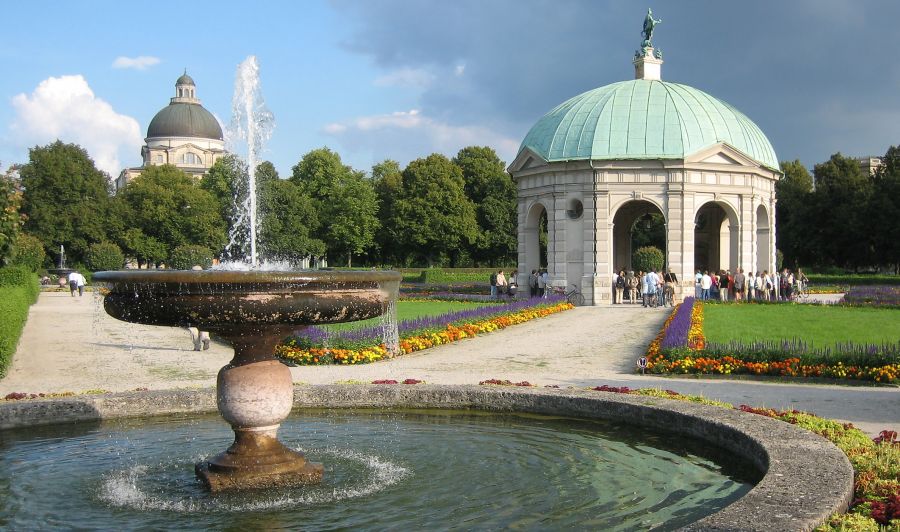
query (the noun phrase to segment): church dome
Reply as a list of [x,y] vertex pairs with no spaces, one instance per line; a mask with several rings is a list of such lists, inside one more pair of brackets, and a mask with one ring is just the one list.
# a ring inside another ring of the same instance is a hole
[[150,123],[147,132],[147,138],[166,137],[187,137],[223,140],[223,132],[219,123],[213,115],[198,103],[172,102],[156,114]]
[[530,130],[523,141],[519,151],[529,148],[548,162],[572,160],[682,159],[702,149],[721,142],[729,145],[770,169],[778,170],[779,164],[772,145],[757,125],[734,107],[700,90],[686,85],[653,79],[636,79],[611,84],[580,94],[561,104],[541,118]]

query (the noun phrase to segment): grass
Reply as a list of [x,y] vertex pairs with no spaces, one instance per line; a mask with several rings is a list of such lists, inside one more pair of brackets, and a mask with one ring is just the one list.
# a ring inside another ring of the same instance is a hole
[[884,342],[895,343],[900,336],[900,310],[848,307],[834,307],[815,305],[704,305],[704,336],[711,342],[726,343],[735,340],[746,342],[757,340],[788,340],[799,338],[815,347],[828,347],[845,342],[880,344]]
[[[449,301],[399,301],[396,303],[397,309],[397,319],[400,321],[427,316],[435,316],[451,312],[475,308],[487,305],[488,303]],[[328,330],[332,331],[353,329],[372,326],[381,323],[381,317],[355,322],[323,326]]]

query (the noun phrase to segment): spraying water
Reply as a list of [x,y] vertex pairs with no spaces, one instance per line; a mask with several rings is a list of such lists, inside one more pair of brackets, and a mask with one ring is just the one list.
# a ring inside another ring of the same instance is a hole
[[[258,62],[256,56],[249,56],[237,68],[232,106],[232,121],[230,126],[231,140],[231,151],[246,161],[248,174],[247,195],[238,218],[242,225],[246,224],[246,230],[249,236],[249,262],[251,268],[256,268],[259,264],[256,239],[257,233],[257,213],[256,168],[265,144],[270,137],[274,128],[274,117],[265,104],[261,91]],[[236,240],[232,232],[232,243]]]

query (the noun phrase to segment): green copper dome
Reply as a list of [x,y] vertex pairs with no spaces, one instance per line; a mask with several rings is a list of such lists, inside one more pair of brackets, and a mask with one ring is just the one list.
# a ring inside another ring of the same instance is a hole
[[561,104],[541,118],[526,135],[519,151],[529,148],[549,162],[569,160],[682,159],[699,150],[721,142],[728,144],[770,169],[778,170],[779,164],[772,145],[757,125],[734,107],[702,91],[685,85],[656,80],[636,79],[612,84],[583,93]]
[[183,137],[202,138],[222,140],[223,136],[222,128],[213,115],[198,103],[173,102],[158,112],[150,122],[147,133],[147,138],[164,137]]

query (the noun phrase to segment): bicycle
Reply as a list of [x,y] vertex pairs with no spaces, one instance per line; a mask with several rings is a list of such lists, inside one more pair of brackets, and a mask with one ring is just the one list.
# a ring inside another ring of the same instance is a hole
[[585,299],[582,293],[578,289],[576,284],[572,284],[572,289],[568,291],[561,287],[555,287],[554,292],[559,295],[563,295],[571,305],[575,306],[583,306],[585,303]]
[[796,292],[798,297],[803,299],[807,299],[810,295],[808,283],[803,281],[798,281],[797,286]]

